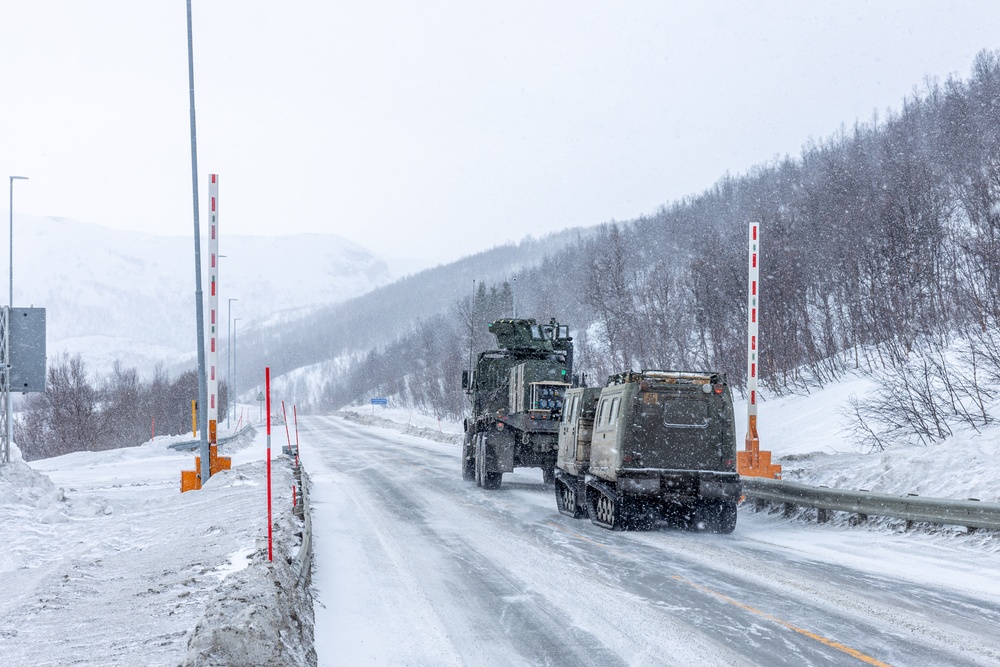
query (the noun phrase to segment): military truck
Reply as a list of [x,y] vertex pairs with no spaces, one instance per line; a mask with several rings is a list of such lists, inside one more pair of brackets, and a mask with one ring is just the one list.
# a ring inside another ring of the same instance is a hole
[[573,345],[567,327],[553,320],[548,324],[539,324],[533,319],[500,319],[489,324],[489,331],[496,337],[497,349],[480,352],[473,372],[463,371],[462,384],[472,403],[471,416],[465,419],[462,458],[463,478],[487,489],[500,488],[503,474],[517,467],[537,467],[542,469],[544,482],[553,482],[557,450],[559,421],[561,417],[565,391],[569,388],[572,369]]
[[579,388],[568,390],[560,428],[554,487],[558,511],[578,519],[588,515],[595,525],[614,530],[633,528],[648,529],[661,519],[692,528],[730,534],[736,526],[737,503],[742,491],[736,468],[735,422],[731,394],[725,374],[650,370],[613,375],[596,396],[593,388]]

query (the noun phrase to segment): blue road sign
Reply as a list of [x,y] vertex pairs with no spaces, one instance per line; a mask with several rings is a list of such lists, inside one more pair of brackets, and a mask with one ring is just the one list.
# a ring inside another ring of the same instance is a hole
[[387,405],[389,399],[385,398],[371,398],[370,400],[372,405]]

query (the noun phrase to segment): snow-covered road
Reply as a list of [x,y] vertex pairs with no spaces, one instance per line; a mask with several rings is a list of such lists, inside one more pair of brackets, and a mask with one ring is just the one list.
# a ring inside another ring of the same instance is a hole
[[460,479],[458,448],[330,417],[299,419],[303,462],[312,477],[315,544],[316,639],[320,665],[855,665],[1000,665],[1000,559],[982,538],[809,524],[741,510],[736,533],[724,536],[663,529],[646,533],[613,533],[559,514],[538,470],[523,470],[504,477],[502,489],[488,493]]

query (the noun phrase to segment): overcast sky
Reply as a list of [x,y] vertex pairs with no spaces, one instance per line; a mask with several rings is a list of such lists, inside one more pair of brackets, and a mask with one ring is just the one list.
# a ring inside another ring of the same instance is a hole
[[[199,164],[203,201],[209,172],[219,172],[222,252],[226,233],[328,232],[347,237],[386,257],[416,257],[428,264],[452,260],[503,242],[574,226],[629,219],[711,186],[727,171],[735,174],[784,154],[899,104],[929,77],[967,76],[978,50],[1000,48],[1000,1],[775,2],[607,2],[331,1],[193,0]],[[0,13],[0,174],[31,177],[15,184],[14,213],[67,217],[113,227],[182,235],[192,230],[185,0],[40,0],[5,4]]]

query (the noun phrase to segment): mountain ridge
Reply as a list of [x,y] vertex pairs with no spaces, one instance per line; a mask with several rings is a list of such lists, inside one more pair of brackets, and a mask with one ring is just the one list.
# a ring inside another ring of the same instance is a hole
[[[91,369],[99,372],[116,360],[147,373],[159,362],[168,366],[193,354],[196,349],[194,311],[193,238],[117,229],[59,217],[39,217],[14,214],[14,306],[32,306],[47,308],[47,348],[50,361],[62,353],[80,354]],[[280,312],[294,312],[351,299],[392,280],[387,263],[359,244],[333,234],[289,234],[273,236],[224,235],[220,237],[219,303],[220,335],[224,340],[228,333],[220,320],[229,316],[230,298],[239,299],[232,303],[232,316],[246,325],[265,320]],[[206,264],[208,244],[202,239],[202,265]],[[203,293],[207,291],[207,279],[202,274]]]

